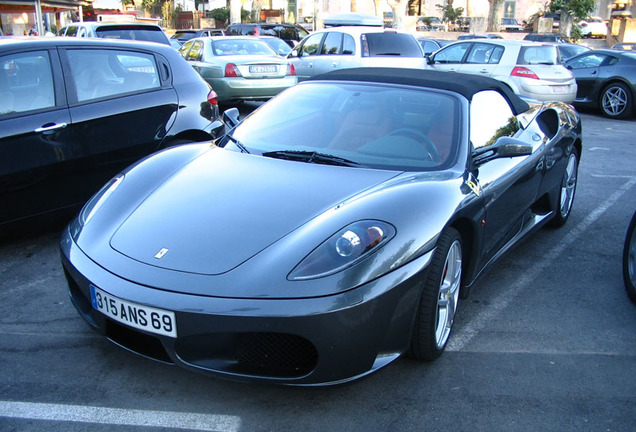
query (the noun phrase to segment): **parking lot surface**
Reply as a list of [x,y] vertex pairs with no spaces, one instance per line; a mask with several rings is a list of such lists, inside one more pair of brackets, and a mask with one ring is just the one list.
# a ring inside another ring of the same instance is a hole
[[294,388],[239,384],[202,376],[151,361],[125,351],[96,335],[79,316],[69,300],[58,252],[59,225],[39,233],[25,234],[0,240],[0,431],[238,431],[495,431],[633,431],[636,420],[636,306],[626,297],[621,274],[622,245],[631,215],[636,209],[636,119],[625,121],[608,120],[593,112],[582,113],[584,138],[577,193],[571,217],[563,229],[543,229],[518,246],[483,277],[470,298],[461,304],[447,353],[433,363],[420,363],[404,358],[362,380],[331,388]]

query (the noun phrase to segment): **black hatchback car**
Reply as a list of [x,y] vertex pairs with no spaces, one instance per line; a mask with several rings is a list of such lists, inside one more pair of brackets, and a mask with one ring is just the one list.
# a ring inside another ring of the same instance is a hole
[[0,181],[0,232],[24,219],[58,210],[71,209],[83,203],[115,174],[128,165],[159,149],[186,142],[204,141],[214,138],[218,125],[218,106],[214,105],[216,94],[172,47],[167,45],[139,42],[81,38],[7,38],[0,40]]

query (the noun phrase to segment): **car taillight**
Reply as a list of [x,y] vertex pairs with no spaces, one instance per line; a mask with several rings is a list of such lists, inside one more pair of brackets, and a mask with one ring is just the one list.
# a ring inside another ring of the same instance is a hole
[[296,71],[294,65],[290,63],[287,66],[287,70],[286,75],[289,76],[294,76],[296,75]]
[[235,64],[231,63],[227,63],[225,67],[225,77],[240,77],[242,76]]
[[217,106],[218,106],[218,96],[214,90],[210,90],[208,94],[207,99],[210,104],[210,105]]
[[516,66],[511,72],[510,75],[513,76],[521,77],[526,78],[536,79],[538,80],[539,78],[534,72],[529,69],[525,67],[520,66]]

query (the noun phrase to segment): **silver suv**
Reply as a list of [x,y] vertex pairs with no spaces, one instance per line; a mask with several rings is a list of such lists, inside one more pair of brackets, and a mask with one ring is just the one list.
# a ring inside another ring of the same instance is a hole
[[415,68],[423,69],[426,65],[422,49],[413,35],[379,27],[351,26],[329,28],[315,32],[303,39],[299,44],[288,56],[288,60],[294,65],[299,82],[314,76],[334,70],[358,67],[392,67]]

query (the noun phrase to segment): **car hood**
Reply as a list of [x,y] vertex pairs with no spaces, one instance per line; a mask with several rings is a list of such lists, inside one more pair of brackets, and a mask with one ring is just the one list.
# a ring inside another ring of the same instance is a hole
[[110,244],[113,249],[129,258],[145,264],[170,270],[208,275],[217,275],[230,271],[300,226],[358,193],[398,175],[398,172],[311,164],[269,158],[213,148],[187,165],[163,182],[140,203],[116,230],[110,239]]

